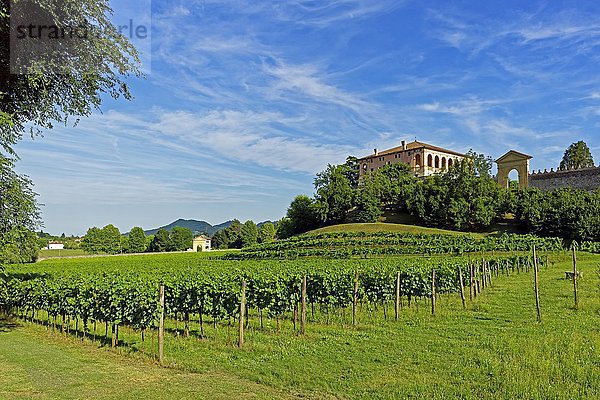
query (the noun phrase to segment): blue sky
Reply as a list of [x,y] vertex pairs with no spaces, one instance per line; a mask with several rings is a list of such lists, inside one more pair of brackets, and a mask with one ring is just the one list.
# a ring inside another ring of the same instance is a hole
[[600,162],[600,4],[596,1],[568,1],[522,2],[342,0],[332,1],[153,1],[150,9],[149,2],[116,2],[117,19],[147,22],[152,13],[152,40],[138,41],[148,78],[131,80],[134,102],[106,100],[101,110],[75,127],[58,127],[33,141],[26,138],[16,147],[21,159],[17,168],[35,181],[47,232],[83,234],[90,227],[113,223],[124,232],[137,225],[150,229],[178,218],[204,219],[214,224],[233,218],[261,220],[281,218],[295,194],[311,194],[313,177],[329,163],[340,163],[350,154],[359,156],[415,139],[466,153],[470,148],[497,158],[511,148],[533,155],[532,169],[556,168],[568,144],[585,139]]

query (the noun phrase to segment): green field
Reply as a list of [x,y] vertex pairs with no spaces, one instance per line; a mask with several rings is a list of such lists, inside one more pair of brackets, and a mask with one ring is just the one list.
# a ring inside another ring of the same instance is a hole
[[[350,309],[316,307],[314,316],[309,313],[306,337],[298,335],[289,312],[279,322],[265,312],[262,329],[258,311],[251,308],[244,349],[236,348],[237,329],[234,318],[219,320],[215,326],[205,320],[204,337],[200,337],[197,316],[192,316],[189,338],[183,336],[183,323],[172,318],[167,321],[166,370],[151,363],[156,353],[156,332],[150,331],[143,343],[139,332],[123,326],[120,333],[121,347],[111,350],[101,322],[98,327],[98,341],[76,339],[72,330],[69,338],[35,324],[21,321],[16,328],[3,323],[0,334],[0,370],[4,379],[0,398],[137,398],[148,395],[157,398],[225,398],[255,395],[265,398],[344,398],[495,399],[499,398],[590,399],[600,398],[600,255],[579,254],[579,267],[584,275],[579,281],[579,309],[573,309],[572,281],[565,280],[565,271],[572,269],[570,253],[554,252],[549,255],[549,267],[543,266],[540,272],[541,323],[536,322],[532,272],[522,272],[493,278],[493,284],[463,310],[457,292],[439,295],[436,316],[431,315],[429,301],[425,298],[414,299],[409,309],[406,297],[397,322],[393,317],[393,305],[387,302],[387,320],[382,306],[367,302],[358,307],[357,327],[351,326]],[[90,274],[126,270],[153,275],[155,271],[188,271],[216,266],[234,271],[245,265],[257,269],[291,266],[312,268],[316,261],[333,272],[360,266],[374,268],[379,264],[431,262],[421,256],[406,256],[364,260],[229,261],[211,260],[192,254],[166,254],[131,257],[110,257],[43,261],[33,266],[11,267],[8,273]],[[448,263],[462,258],[446,257]],[[111,385],[118,375],[119,385]]]

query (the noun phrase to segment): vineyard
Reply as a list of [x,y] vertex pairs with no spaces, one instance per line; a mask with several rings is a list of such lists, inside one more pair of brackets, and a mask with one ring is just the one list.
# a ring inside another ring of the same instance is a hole
[[197,322],[199,335],[204,336],[205,324],[230,324],[232,319],[239,319],[242,283],[246,286],[245,299],[246,314],[253,310],[262,317],[293,321],[295,327],[299,316],[299,306],[302,301],[302,281],[306,279],[305,296],[313,315],[316,307],[328,316],[358,304],[365,307],[381,307],[387,319],[388,307],[397,307],[404,297],[409,304],[416,299],[432,298],[432,294],[458,293],[462,290],[478,293],[491,278],[514,271],[528,270],[532,264],[529,256],[507,256],[482,259],[472,262],[465,258],[392,258],[373,260],[349,260],[332,263],[328,260],[286,261],[235,261],[196,259],[194,264],[181,257],[179,265],[158,265],[145,270],[135,268],[104,272],[90,273],[84,268],[63,272],[4,273],[0,280],[0,307],[7,313],[13,313],[26,319],[38,321],[52,328],[70,329],[73,322],[76,332],[96,337],[98,321],[104,325],[106,339],[111,326],[113,345],[118,345],[118,326],[127,326],[141,333],[143,339],[146,331],[157,329],[162,309],[158,299],[158,289],[161,284],[165,287],[165,314],[171,321],[183,323],[183,335],[189,336],[191,320]]
[[[321,398],[323,393],[340,398],[492,398],[500,391],[502,398],[514,398],[524,393],[531,398],[565,398],[574,391],[592,399],[597,393],[597,315],[598,305],[595,272],[597,256],[581,254],[586,279],[581,279],[579,310],[573,311],[573,282],[564,279],[565,269],[573,268],[571,251],[538,251],[538,277],[541,281],[540,300],[534,293],[534,261],[531,251],[433,255],[410,255],[364,258],[332,259],[320,258],[244,260],[219,259],[213,254],[176,254],[48,260],[28,266],[8,266],[0,278],[0,320],[12,318],[27,327],[27,332],[38,332],[44,343],[81,343],[77,348],[111,347],[110,354],[131,354],[131,363],[153,359],[176,370],[197,373],[217,371],[263,385],[262,390],[280,390],[311,398]],[[536,303],[541,307],[543,323],[536,321]],[[5,357],[11,346],[0,346],[0,357]],[[548,392],[549,382],[564,382]],[[582,333],[572,337],[574,326]],[[326,240],[339,240],[326,234]]]
[[506,252],[529,251],[532,245],[536,245],[538,249],[545,251],[561,250],[565,247],[561,238],[542,238],[531,235],[524,235],[508,234],[480,236],[471,235],[425,234],[419,234],[384,232],[334,232],[327,233],[303,235],[280,241],[244,248],[241,252],[228,255],[228,259],[266,259],[271,258],[290,259],[304,257],[344,258],[416,254],[429,255],[454,254],[459,255],[480,252]]

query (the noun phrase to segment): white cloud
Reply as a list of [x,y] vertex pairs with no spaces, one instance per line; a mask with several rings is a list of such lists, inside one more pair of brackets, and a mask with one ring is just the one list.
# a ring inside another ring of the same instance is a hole
[[475,98],[457,101],[448,105],[443,105],[437,102],[421,104],[417,105],[417,109],[428,112],[448,114],[454,115],[460,117],[467,117],[480,114],[490,109],[491,106],[499,104],[499,101],[486,100],[482,100]]
[[202,146],[227,159],[281,170],[314,173],[323,169],[328,162],[338,162],[353,150],[351,147],[316,143],[308,139],[287,136],[276,128],[275,124],[285,125],[294,121],[278,113],[268,112],[262,113],[226,110],[222,111],[212,111],[203,114],[180,111],[162,113],[152,127],[155,131],[184,140],[196,146]]
[[329,103],[344,107],[357,112],[363,112],[372,108],[370,104],[354,94],[345,91],[331,84],[325,82],[323,78],[323,74],[315,65],[288,65],[281,63],[275,67],[263,66],[265,72],[277,79],[270,89],[284,98],[289,93],[300,93],[312,99],[320,102]]

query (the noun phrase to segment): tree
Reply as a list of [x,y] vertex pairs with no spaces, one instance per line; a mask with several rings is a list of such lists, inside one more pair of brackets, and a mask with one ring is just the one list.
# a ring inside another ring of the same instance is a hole
[[129,234],[128,241],[129,252],[134,253],[140,253],[145,252],[147,248],[146,241],[146,236],[144,230],[140,227],[135,227],[131,229]]
[[287,211],[287,218],[288,218],[292,228],[292,235],[303,233],[316,228],[320,225],[319,213],[317,209],[314,201],[307,196],[303,195],[298,195],[291,203]]
[[146,246],[145,251],[152,251],[152,245],[154,241],[155,235],[148,235],[145,242]]
[[503,215],[507,202],[502,190],[490,176],[489,158],[470,152],[468,157],[454,164],[446,174],[428,177],[418,183],[408,202],[409,211],[427,225],[443,227],[460,230],[478,230],[489,226]]
[[227,233],[226,234],[226,229],[221,229],[214,234],[212,238],[212,247],[216,249],[224,249],[228,248],[229,240]]
[[276,223],[276,234],[278,239],[285,239],[290,237],[294,235],[294,227],[292,222],[290,218],[288,217],[284,217]]
[[364,188],[358,192],[355,200],[356,210],[354,220],[357,222],[363,222],[367,223],[376,222],[382,213],[381,208],[381,203],[379,199],[370,191],[366,188]]
[[248,220],[241,226],[240,236],[242,247],[246,247],[251,246],[257,244],[259,231],[256,225],[252,220]]
[[13,160],[0,155],[0,238],[7,233],[14,227],[23,227],[30,230],[34,230],[40,225],[40,217],[38,205],[36,199],[37,194],[32,190],[33,184],[27,176],[17,174],[14,170],[15,165]]
[[[111,10],[108,0],[34,0],[15,2],[8,0],[0,0],[0,147],[10,154],[14,154],[13,146],[28,128],[32,136],[39,133],[41,129],[51,129],[54,123],[67,123],[69,119],[88,116],[101,105],[102,96],[106,93],[115,98],[123,97],[128,100],[132,98],[125,80],[130,75],[141,76],[137,51],[110,21]],[[68,46],[61,46],[62,54],[54,53],[55,59],[45,58],[40,54],[27,57],[17,52],[19,47],[11,48],[10,18],[18,18],[25,14],[31,24],[31,15],[40,16],[40,20],[51,21],[54,26],[70,26],[85,27],[86,40],[71,40]],[[22,67],[18,71],[12,70],[11,55],[13,61],[18,60]]]
[[109,254],[116,254],[121,252],[121,235],[118,229],[113,224],[109,224],[102,228],[101,235],[101,246],[102,252]]
[[242,225],[240,221],[236,219],[234,219],[229,227],[225,231],[227,235],[228,239],[228,248],[241,248],[242,246],[241,238],[240,236]]
[[270,222],[265,222],[259,229],[259,242],[262,243],[268,243],[272,242],[275,238],[276,233],[275,226]]
[[593,157],[589,148],[587,144],[583,141],[579,141],[572,144],[566,149],[559,167],[560,170],[567,170],[574,169],[589,168],[594,167],[594,162]]
[[127,236],[123,235],[121,235],[120,238],[120,251],[122,254],[125,253],[131,253],[130,246],[129,238]]
[[352,206],[353,191],[347,176],[345,175],[346,167],[342,166],[328,165],[326,170],[317,174],[314,183],[316,191],[315,199],[317,208],[319,212],[321,220],[327,225],[342,223],[344,222],[348,213]]
[[40,224],[40,217],[38,205],[36,199],[37,194],[32,190],[33,184],[27,176],[17,174],[14,170],[14,161],[5,157],[0,154],[0,265],[10,262],[30,262],[37,257],[37,237],[34,232]]
[[373,196],[379,200],[381,204],[380,207],[399,212],[403,212],[407,211],[407,200],[411,195],[417,182],[417,178],[413,175],[411,167],[407,164],[401,163],[398,163],[385,166],[375,171],[369,173],[365,176],[361,190],[366,190],[369,196]]
[[164,252],[168,251],[170,242],[170,237],[169,233],[165,228],[161,228],[156,233],[152,242],[151,249],[152,252]]
[[88,229],[88,230],[82,241],[82,249],[88,253],[97,254],[102,252],[102,230],[97,227],[93,227]]
[[169,249],[172,251],[184,251],[192,248],[193,242],[193,236],[192,231],[188,228],[174,227],[170,234]]
[[359,169],[360,167],[358,162],[358,158],[354,156],[348,156],[345,163],[343,164],[344,168],[343,172],[350,184],[353,189],[357,188],[359,183]]
[[9,263],[13,264],[20,263],[29,263],[37,261],[39,250],[37,235],[32,231],[22,226],[18,226],[11,229],[0,241],[0,265],[3,263]]

